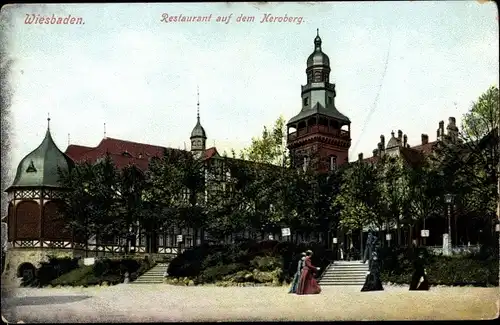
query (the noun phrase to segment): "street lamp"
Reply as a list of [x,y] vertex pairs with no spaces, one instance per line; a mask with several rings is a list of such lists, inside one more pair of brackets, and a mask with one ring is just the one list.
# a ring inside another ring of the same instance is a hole
[[449,249],[451,253],[452,248],[451,229],[451,207],[453,202],[454,196],[453,194],[445,194],[445,201],[447,205],[447,209],[448,227],[448,237]]

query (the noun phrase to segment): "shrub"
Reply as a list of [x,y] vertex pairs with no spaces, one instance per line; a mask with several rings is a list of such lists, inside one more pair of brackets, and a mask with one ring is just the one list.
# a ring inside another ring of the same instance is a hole
[[174,258],[170,263],[168,267],[168,274],[173,277],[193,277],[199,275],[203,267],[203,261],[210,255],[218,251],[221,251],[225,248],[221,245],[210,246],[206,244],[190,249],[186,250],[182,253]]
[[78,284],[82,279],[89,276],[93,271],[93,266],[82,266],[67,273],[51,281],[50,284],[54,285],[55,286],[60,285],[64,286],[65,285],[69,285],[73,286]]
[[210,267],[202,271],[199,278],[200,278],[201,282],[210,283],[220,280],[225,276],[231,274],[239,272],[237,271],[242,271],[246,269],[246,266],[242,264],[230,264],[226,265],[219,265],[212,267]]
[[429,283],[435,285],[474,285],[479,286],[494,285],[498,285],[498,260],[484,253],[466,256],[436,256],[429,253],[425,248],[411,249],[394,247],[381,249],[382,270],[381,277],[383,281],[404,284],[408,284],[414,271],[413,266],[414,259],[420,254],[423,256],[424,263],[428,277]]
[[268,271],[272,271],[276,269],[277,268],[283,269],[283,265],[282,260],[276,257],[266,256],[256,256],[250,263],[250,265],[254,268],[264,272]]
[[94,266],[93,270],[94,274],[97,278],[104,277],[110,275],[119,276],[123,276],[127,271],[129,274],[137,272],[141,265],[142,264],[138,260],[132,259],[115,260],[107,259],[97,260]]
[[54,285],[87,286],[100,284],[106,282],[112,285],[124,282],[123,281],[125,272],[128,272],[137,276],[140,272],[144,272],[150,268],[148,260],[142,260],[140,261],[132,259],[115,260],[105,259],[101,260],[97,260],[95,264],[90,266],[82,266],[50,282]]
[[41,266],[36,270],[36,277],[35,281],[38,286],[45,286],[51,283],[52,280],[56,279],[62,275],[66,274],[71,271],[78,268],[78,264],[79,258],[73,258],[67,257],[61,258],[53,257],[49,256],[49,262],[40,262]]

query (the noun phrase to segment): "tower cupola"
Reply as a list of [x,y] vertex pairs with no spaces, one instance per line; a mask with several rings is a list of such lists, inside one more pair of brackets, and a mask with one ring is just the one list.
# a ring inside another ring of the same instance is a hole
[[60,187],[59,182],[59,169],[68,171],[73,168],[75,164],[72,159],[60,150],[54,142],[50,132],[50,118],[49,116],[47,130],[44,139],[40,145],[22,159],[18,166],[15,178],[12,185],[9,189],[27,187]]
[[200,117],[200,111],[199,92],[199,88],[197,91],[197,122],[191,133],[190,139],[191,141],[191,151],[196,152],[204,151],[206,148],[206,140],[207,138],[205,130],[201,124]]

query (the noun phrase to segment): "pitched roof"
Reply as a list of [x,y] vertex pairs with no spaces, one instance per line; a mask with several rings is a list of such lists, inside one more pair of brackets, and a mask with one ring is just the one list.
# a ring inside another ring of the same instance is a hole
[[[436,148],[438,141],[428,142],[428,143],[415,146],[407,148],[403,147],[400,147],[400,151],[401,155],[411,166],[415,166],[422,162],[424,157],[432,153]],[[370,163],[374,163],[378,161],[379,157],[377,156],[374,156],[363,159],[364,162]]]
[[287,124],[294,123],[299,121],[305,118],[318,114],[333,118],[346,123],[350,123],[350,119],[338,111],[336,107],[325,108],[321,104],[317,103],[312,108],[302,109],[300,113],[289,120]]
[[403,158],[410,166],[415,167],[422,163],[424,160],[425,156],[424,152],[417,149],[412,148],[408,148],[400,147],[400,152]]
[[41,144],[22,159],[18,166],[15,178],[12,184],[7,190],[18,187],[60,187],[59,180],[59,169],[68,170],[74,167],[74,161],[66,154],[61,151],[54,142],[48,127],[46,134]]
[[[90,162],[95,162],[99,159],[104,157],[109,154],[116,166],[121,169],[129,165],[136,165],[139,169],[144,170],[148,168],[150,159],[154,157],[161,157],[166,149],[185,151],[181,149],[176,149],[153,145],[112,138],[105,138],[95,147],[91,147],[75,145],[69,145],[66,150],[66,154],[72,159],[77,162],[89,161]],[[204,159],[209,159],[218,155],[216,148],[213,147],[206,150],[204,154]]]

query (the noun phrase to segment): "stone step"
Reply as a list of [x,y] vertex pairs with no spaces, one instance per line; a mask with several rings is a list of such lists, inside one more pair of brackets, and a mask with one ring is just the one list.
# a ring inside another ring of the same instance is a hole
[[331,276],[324,276],[321,278],[322,280],[325,279],[365,279],[366,277],[366,275],[362,276],[354,276],[356,277],[351,276],[333,275]]
[[363,280],[359,279],[344,279],[336,280],[338,279],[335,279],[331,280],[322,280],[319,282],[320,284],[325,283],[359,283],[363,284],[365,282],[364,278]]
[[318,285],[326,287],[327,286],[359,286],[361,287],[366,283],[362,282],[337,282],[333,283],[321,283]]

